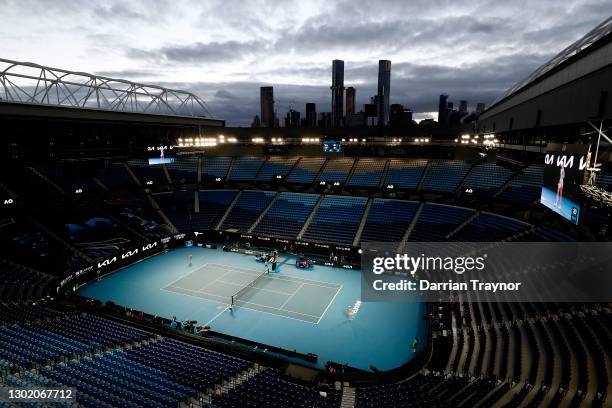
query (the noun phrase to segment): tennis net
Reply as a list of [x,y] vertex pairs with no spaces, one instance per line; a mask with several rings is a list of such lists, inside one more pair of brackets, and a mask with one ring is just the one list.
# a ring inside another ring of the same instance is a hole
[[257,276],[254,280],[231,296],[231,306],[234,306],[239,297],[241,296],[250,289],[254,287],[261,280],[268,274],[268,269],[261,274]]

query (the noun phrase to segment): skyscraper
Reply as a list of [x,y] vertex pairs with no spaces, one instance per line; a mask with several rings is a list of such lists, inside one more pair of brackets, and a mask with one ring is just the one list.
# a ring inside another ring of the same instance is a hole
[[274,102],[273,91],[273,87],[268,86],[260,88],[260,95],[261,113],[260,118],[262,127],[275,127]]
[[332,60],[332,85],[330,88],[332,91],[332,126],[339,126],[342,124],[343,114],[344,80],[344,61],[340,60]]
[[389,99],[390,89],[391,67],[391,61],[387,60],[379,60],[378,81],[378,90],[377,94],[378,98],[378,106],[377,111],[378,121],[378,125],[381,126],[388,124],[389,118]]
[[441,125],[446,125],[447,121],[447,116],[448,98],[448,94],[444,93],[439,96],[439,99],[438,123]]
[[348,116],[355,113],[355,102],[356,92],[354,87],[350,87],[346,88],[346,116]]
[[459,108],[459,112],[463,114],[463,113],[467,113],[467,101],[465,100],[460,100]]
[[300,112],[291,109],[287,112],[285,120],[285,127],[299,127],[300,123]]
[[317,118],[316,115],[316,104],[314,103],[306,103],[306,115],[305,113],[306,125],[308,127],[316,127]]
[[477,103],[476,111],[478,114],[482,113],[485,109],[485,104],[481,102],[479,103]]

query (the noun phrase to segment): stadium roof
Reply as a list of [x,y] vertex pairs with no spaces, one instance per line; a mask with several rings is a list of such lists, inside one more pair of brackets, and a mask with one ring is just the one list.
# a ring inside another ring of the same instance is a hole
[[601,43],[606,42],[612,38],[612,17],[609,17],[584,36],[563,50],[550,60],[541,66],[525,78],[514,85],[492,103],[489,109],[535,83],[548,74],[568,64],[571,60],[579,58],[584,54],[591,51],[591,47],[597,43]]
[[14,61],[0,58],[0,104],[5,103],[60,107],[123,113],[157,115],[203,119],[213,117],[204,100],[194,94],[185,91],[170,89],[155,85],[148,85],[132,82],[127,80],[110,78],[87,73],[77,72],[43,66],[34,63]]

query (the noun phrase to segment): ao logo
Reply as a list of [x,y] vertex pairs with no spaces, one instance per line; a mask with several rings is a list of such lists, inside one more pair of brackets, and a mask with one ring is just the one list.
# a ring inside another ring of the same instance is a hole
[[9,205],[14,203],[14,200],[10,198],[9,199],[5,199],[4,201],[4,205]]

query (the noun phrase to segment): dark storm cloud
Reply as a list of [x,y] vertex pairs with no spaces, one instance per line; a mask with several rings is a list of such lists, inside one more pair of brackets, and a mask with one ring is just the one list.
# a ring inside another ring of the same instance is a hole
[[93,71],[101,75],[169,86],[194,92],[207,101],[216,116],[226,119],[229,125],[249,125],[254,115],[259,113],[259,86],[274,85],[277,114],[282,117],[290,106],[303,112],[305,102],[316,102],[318,111],[330,111],[331,60],[336,58],[345,60],[345,86],[356,86],[359,107],[376,93],[377,59],[392,60],[391,103],[401,103],[417,112],[437,112],[438,94],[446,91],[454,102],[467,98],[472,109],[478,101],[489,104],[504,92],[610,15],[610,0],[550,0],[501,2],[492,0],[457,1],[453,0],[288,0],[284,1],[244,0],[235,3],[222,0],[201,2],[93,0],[83,3],[67,0],[4,0],[2,14],[6,17],[0,25],[0,55],[7,58],[32,61],[65,68]]
[[220,63],[242,59],[246,56],[262,48],[262,44],[256,41],[241,42],[235,41],[222,42],[198,43],[187,45],[175,45],[162,47],[158,49],[144,50],[132,48],[127,53],[128,57],[139,59],[139,58],[158,63],[170,63],[174,64],[189,63]]

